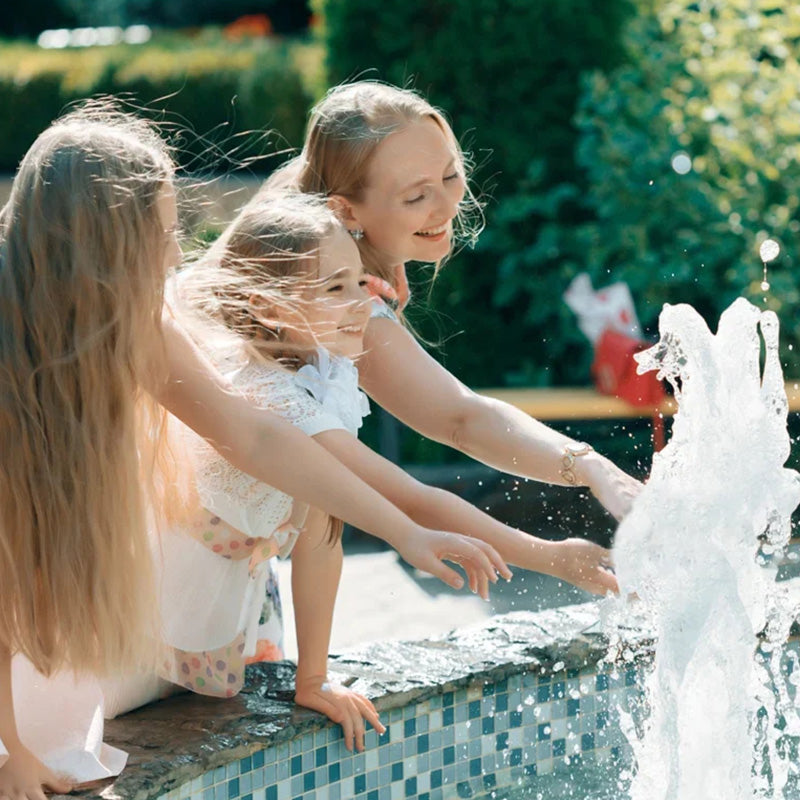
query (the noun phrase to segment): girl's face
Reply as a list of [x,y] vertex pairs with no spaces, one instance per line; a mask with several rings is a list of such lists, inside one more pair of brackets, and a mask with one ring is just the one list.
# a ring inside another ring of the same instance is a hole
[[363,230],[366,240],[385,256],[390,265],[412,260],[434,263],[447,255],[451,248],[452,222],[466,191],[461,159],[438,124],[432,118],[425,118],[387,136],[376,148],[368,167],[366,185],[361,199],[357,202],[342,199],[356,225]]
[[364,352],[363,337],[371,313],[371,300],[366,289],[366,275],[361,260],[358,248],[345,228],[337,225],[333,233],[325,237],[320,243],[318,258],[319,266],[314,286],[308,292],[302,304],[303,325],[299,326],[289,326],[290,335],[302,337],[307,342],[310,337],[317,346],[323,346],[333,354],[354,359]]
[[174,186],[170,183],[164,186],[156,201],[159,218],[165,239],[164,262],[163,267],[165,273],[179,265],[182,258],[182,254],[178,240],[178,216]]

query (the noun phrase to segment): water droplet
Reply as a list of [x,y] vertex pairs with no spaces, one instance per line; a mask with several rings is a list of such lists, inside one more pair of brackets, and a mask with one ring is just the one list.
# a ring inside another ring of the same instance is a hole
[[780,247],[777,241],[773,239],[766,239],[761,244],[759,248],[759,254],[761,259],[765,264],[770,261],[774,260],[780,253]]
[[762,291],[769,291],[770,287],[770,283],[765,280],[761,282],[760,286]]
[[684,151],[679,151],[674,153],[671,159],[671,166],[676,173],[680,175],[684,175],[690,172],[692,168],[692,162],[690,156]]
[[562,661],[557,661],[553,666],[553,672],[558,672],[564,669],[565,665],[566,664]]

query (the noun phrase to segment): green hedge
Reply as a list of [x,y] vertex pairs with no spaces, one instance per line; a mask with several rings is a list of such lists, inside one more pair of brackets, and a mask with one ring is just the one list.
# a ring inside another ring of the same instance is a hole
[[[0,45],[0,170],[12,171],[36,136],[73,101],[99,94],[116,94],[176,129],[184,128],[190,131],[175,138],[182,161],[193,168],[227,170],[244,161],[272,155],[281,148],[300,146],[307,112],[312,99],[291,47],[273,43],[230,44],[223,41],[184,41],[177,38],[147,45],[48,51],[14,42]],[[265,172],[273,165],[268,158],[257,165]],[[275,135],[264,136],[263,131],[276,131]]]
[[[434,285],[428,308],[409,313],[425,338],[444,341],[438,354],[455,374],[473,386],[553,382],[549,333],[529,318],[522,303],[501,306],[490,302],[500,279],[497,251],[483,244],[483,238],[495,227],[498,204],[525,184],[533,160],[544,186],[581,179],[573,158],[577,132],[573,122],[581,76],[586,70],[615,66],[624,58],[618,32],[632,11],[630,0],[443,0],[379,3],[372,0],[317,0],[317,9],[323,12],[331,83],[364,76],[415,87],[447,113],[460,140],[472,153],[476,165],[475,184],[486,200],[487,228],[475,252],[462,252],[447,265]],[[544,282],[538,300],[549,308],[557,307],[563,287]],[[538,235],[534,227],[514,248],[527,247]],[[415,269],[411,278],[423,284],[430,273]]]

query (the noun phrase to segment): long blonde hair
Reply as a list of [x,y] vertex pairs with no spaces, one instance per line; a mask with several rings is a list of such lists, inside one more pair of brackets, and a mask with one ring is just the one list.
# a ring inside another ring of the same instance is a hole
[[[208,323],[221,324],[244,349],[246,358],[295,371],[310,360],[316,352],[316,346],[299,343],[289,336],[293,318],[301,325],[310,292],[318,285],[319,252],[322,240],[343,227],[328,207],[325,198],[288,191],[284,193],[272,192],[260,202],[247,204],[209,250],[208,254],[181,274],[178,290],[187,328],[195,330],[198,340],[214,338]],[[329,522],[329,540],[334,541],[341,537],[342,521],[332,518]],[[268,320],[277,307],[283,310],[280,323]],[[196,314],[195,325],[188,315]]]
[[[304,146],[300,154],[277,171],[268,181],[255,198],[256,203],[272,190],[289,188],[325,196],[336,195],[359,201],[367,184],[368,167],[376,149],[387,136],[415,122],[430,118],[439,126],[451,146],[467,186],[466,193],[455,222],[455,235],[463,241],[474,242],[482,226],[482,209],[466,183],[468,164],[453,131],[442,113],[414,91],[396,87],[376,81],[365,80],[333,87],[312,110],[307,128]],[[364,265],[369,272],[395,285],[395,264],[387,264],[365,235],[358,243]],[[436,272],[443,262],[436,262]]]
[[172,162],[158,134],[142,121],[97,102],[62,118],[41,134],[22,160],[7,204],[0,213],[0,644],[25,655],[45,675],[63,667],[105,673],[135,664],[143,646],[157,631],[151,560],[146,533],[146,506],[141,477],[158,457],[163,415],[141,388],[153,388],[165,375],[161,321],[163,300],[165,235],[156,202],[174,174]]

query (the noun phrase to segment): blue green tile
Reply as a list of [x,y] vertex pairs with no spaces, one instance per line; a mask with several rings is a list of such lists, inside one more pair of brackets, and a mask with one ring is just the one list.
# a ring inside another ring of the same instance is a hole
[[227,797],[231,800],[240,797],[240,784],[238,778],[234,778],[228,782],[227,787]]
[[427,753],[429,749],[429,737],[427,734],[423,734],[418,736],[416,742],[416,752],[421,754],[423,753]]
[[417,777],[412,777],[405,780],[405,795],[407,798],[411,798],[415,796],[417,792]]
[[475,700],[468,703],[468,719],[478,719],[481,715],[481,704],[479,700]]
[[399,762],[391,765],[391,781],[393,782],[402,780],[404,776],[403,773],[403,762]]
[[484,717],[482,720],[482,735],[489,735],[495,732],[495,722],[494,718],[490,717]]
[[472,798],[473,794],[472,789],[467,781],[460,781],[457,785],[457,793],[459,798]]
[[416,718],[411,718],[404,721],[404,738],[410,738],[416,734]]
[[553,752],[553,757],[560,757],[566,755],[566,743],[565,739],[557,739],[552,742]]

